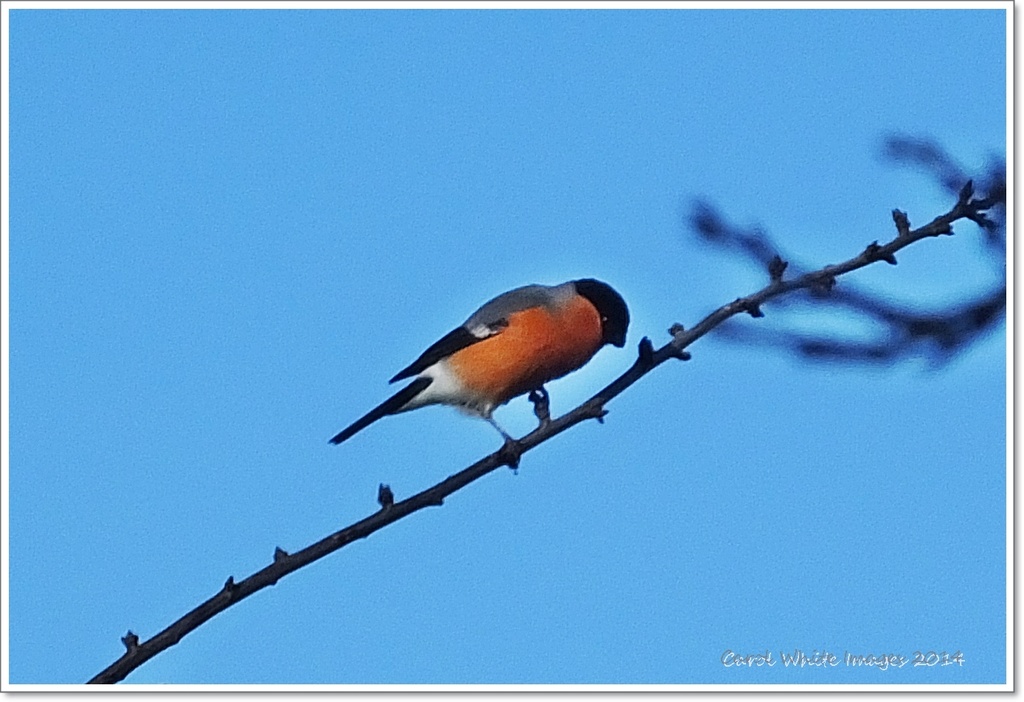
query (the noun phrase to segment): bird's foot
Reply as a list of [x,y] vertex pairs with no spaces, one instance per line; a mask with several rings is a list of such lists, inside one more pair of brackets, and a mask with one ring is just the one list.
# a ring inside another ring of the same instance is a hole
[[498,453],[503,463],[513,470],[513,472],[517,473],[523,449],[519,442],[506,435],[505,441]]
[[539,421],[539,425],[543,427],[550,423],[549,394],[543,386],[540,387],[530,392],[528,396],[529,401],[534,404],[534,412]]

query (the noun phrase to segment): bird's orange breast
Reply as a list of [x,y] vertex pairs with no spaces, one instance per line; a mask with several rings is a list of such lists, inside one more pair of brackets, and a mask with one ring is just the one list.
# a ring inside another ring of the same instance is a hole
[[602,326],[599,314],[592,304],[581,296],[576,296],[564,305],[554,309],[537,307],[510,314],[507,326],[499,333],[456,352],[448,360],[450,366],[467,389],[499,405],[581,367],[598,351],[602,344]]

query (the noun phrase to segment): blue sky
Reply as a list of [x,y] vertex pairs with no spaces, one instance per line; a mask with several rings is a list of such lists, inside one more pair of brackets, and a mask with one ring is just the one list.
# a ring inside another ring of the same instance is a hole
[[[595,277],[612,283],[629,303],[633,320],[626,349],[605,348],[586,368],[549,386],[554,413],[567,412],[629,366],[642,335],[662,344],[673,321],[692,325],[717,306],[762,287],[765,274],[694,244],[680,217],[694,197],[707,198],[738,223],[760,225],[805,263],[822,265],[851,257],[872,240],[891,238],[894,206],[920,225],[953,204],[928,178],[881,162],[880,141],[892,130],[934,138],[972,170],[1006,151],[1005,17],[1002,10],[876,11],[10,11],[10,241],[9,682],[82,683],[118,657],[128,628],[147,639],[219,589],[269,563],[275,545],[292,552],[374,511],[377,483],[389,483],[402,500],[499,447],[493,428],[443,407],[386,419],[338,448],[326,440],[389,393],[387,379],[493,295],[519,285]],[[606,424],[586,423],[527,454],[517,475],[506,469],[301,571],[221,614],[129,676],[129,683],[742,683],[1003,683],[1006,669],[1006,342],[1003,327],[937,372],[922,358],[885,369],[811,365],[771,349],[737,348],[708,336],[692,346],[693,361],[662,366],[610,404]],[[894,267],[879,265],[842,280],[928,308],[975,293],[991,280],[974,226],[960,223],[957,236],[915,243]],[[722,654],[794,651],[869,654],[962,651],[964,665],[876,670],[724,667]],[[531,407],[520,398],[496,414],[514,435],[533,428]]]

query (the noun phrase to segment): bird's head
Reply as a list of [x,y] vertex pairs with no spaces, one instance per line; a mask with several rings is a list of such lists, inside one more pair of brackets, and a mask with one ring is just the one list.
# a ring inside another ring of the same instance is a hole
[[629,314],[627,306],[624,300],[612,287],[605,283],[594,279],[581,279],[574,282],[577,293],[588,300],[597,310],[601,318],[603,334],[602,341],[620,348],[625,345],[626,335],[629,323]]

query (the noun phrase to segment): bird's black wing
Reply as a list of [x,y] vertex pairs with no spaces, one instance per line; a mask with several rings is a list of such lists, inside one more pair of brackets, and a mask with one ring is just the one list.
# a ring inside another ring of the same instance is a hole
[[453,353],[501,332],[508,324],[509,317],[517,312],[533,307],[552,304],[552,291],[559,289],[540,285],[530,285],[514,289],[500,295],[481,306],[463,325],[451,331],[427,349],[417,360],[394,376],[389,382],[395,382],[415,375]]
[[492,336],[507,325],[507,320],[501,319],[480,328],[478,336],[464,326],[458,327],[447,334],[428,348],[414,362],[390,379],[390,383],[417,375],[430,366],[462,349]]

